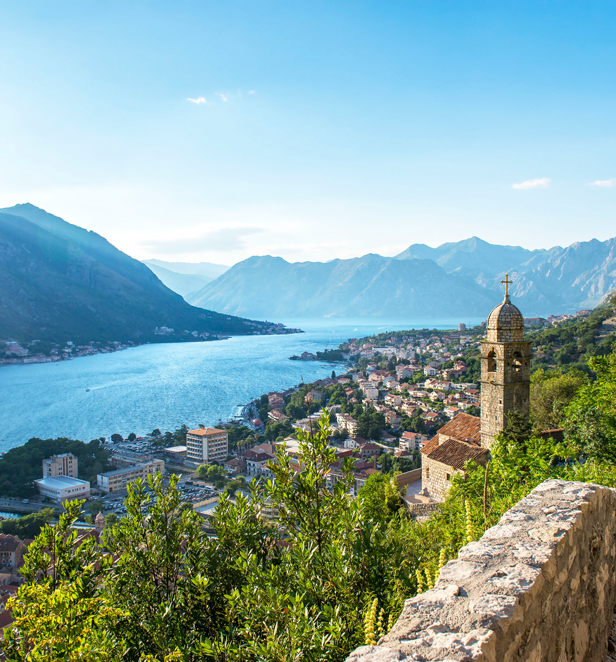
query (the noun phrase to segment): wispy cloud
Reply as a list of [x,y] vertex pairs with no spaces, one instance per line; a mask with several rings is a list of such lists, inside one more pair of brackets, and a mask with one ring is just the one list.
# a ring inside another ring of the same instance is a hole
[[605,187],[615,187],[616,185],[616,178],[612,178],[614,179],[602,180],[598,180],[589,184],[592,186]]
[[550,178],[540,178],[538,179],[534,179],[528,180],[518,183],[511,184],[513,189],[524,190],[547,188],[549,187],[551,182]]
[[189,102],[199,105],[206,104],[204,105],[209,105],[212,103],[207,101],[205,97],[201,96],[197,98],[187,98],[186,100]]
[[228,95],[224,93],[216,93],[220,98],[223,102],[227,102],[229,99]]
[[248,94],[256,94],[256,90],[250,90],[249,89]]
[[263,228],[251,226],[223,228],[196,236],[152,241],[143,245],[147,248],[154,251],[158,254],[178,254],[193,253],[197,251],[208,251],[231,252],[247,248],[248,244],[247,237],[264,231]]

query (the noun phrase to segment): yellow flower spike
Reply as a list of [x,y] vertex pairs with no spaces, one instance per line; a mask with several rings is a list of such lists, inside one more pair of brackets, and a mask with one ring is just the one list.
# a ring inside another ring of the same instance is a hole
[[419,568],[416,570],[417,584],[417,594],[419,594],[423,593],[425,589],[424,584],[424,579],[421,571]]
[[434,583],[433,579],[430,574],[429,570],[426,566],[425,570],[426,582],[429,589],[433,589]]

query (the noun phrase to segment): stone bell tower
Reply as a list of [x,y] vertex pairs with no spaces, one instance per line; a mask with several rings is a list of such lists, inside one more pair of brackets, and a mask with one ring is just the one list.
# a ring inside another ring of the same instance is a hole
[[496,435],[500,433],[507,423],[507,415],[512,412],[517,412],[528,418],[530,403],[530,376],[531,342],[523,340],[524,320],[518,308],[509,301],[508,286],[511,282],[507,274],[505,279],[506,291],[503,302],[492,310],[487,320],[487,339],[481,342],[481,446],[490,450]]

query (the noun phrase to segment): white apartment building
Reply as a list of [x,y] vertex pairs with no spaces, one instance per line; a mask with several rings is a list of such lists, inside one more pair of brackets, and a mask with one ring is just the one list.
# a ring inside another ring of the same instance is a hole
[[119,491],[125,489],[128,484],[139,479],[146,480],[148,475],[152,475],[156,473],[165,473],[165,462],[159,459],[155,459],[148,462],[137,464],[133,466],[104,473],[97,476],[97,484],[101,491],[110,493]]
[[379,392],[377,388],[369,381],[364,381],[360,383],[360,388],[363,392],[364,396],[367,400],[378,400]]
[[356,433],[358,425],[358,421],[346,413],[337,413],[336,418],[338,426],[341,430],[345,430],[351,435],[357,434]]
[[58,476],[49,476],[34,481],[40,494],[48,498],[57,503],[61,503],[67,500],[79,500],[88,498],[90,495],[90,482],[68,476],[60,475]]
[[228,436],[226,431],[213,428],[200,428],[200,429],[188,431],[186,441],[186,460],[202,464],[207,464],[215,462],[221,463],[226,460],[228,453]]
[[376,347],[378,348],[374,348],[374,352],[385,356],[389,358],[390,358],[396,354],[396,348],[394,347]]
[[69,476],[74,478],[78,478],[78,458],[70,453],[64,453],[66,454],[55,455],[42,461],[43,478],[50,477],[65,476]]

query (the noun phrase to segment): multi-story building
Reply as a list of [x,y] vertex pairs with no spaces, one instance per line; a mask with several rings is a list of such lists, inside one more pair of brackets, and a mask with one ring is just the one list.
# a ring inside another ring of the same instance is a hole
[[336,414],[337,423],[339,428],[347,431],[351,435],[355,435],[357,431],[358,421],[345,412]]
[[145,480],[148,475],[165,472],[165,463],[163,460],[155,459],[148,462],[137,464],[133,466],[104,473],[97,476],[97,484],[101,491],[108,492],[116,492],[125,489],[128,484],[139,479]]
[[61,503],[67,500],[85,499],[90,496],[90,483],[70,476],[59,475],[55,476],[48,476],[34,481],[40,494],[48,498],[57,503]]
[[228,454],[228,436],[226,431],[213,428],[201,428],[194,430],[188,431],[186,445],[187,446],[186,459],[189,461],[201,464],[209,464],[215,462],[221,463],[225,461]]
[[3,571],[17,568],[21,562],[23,550],[23,544],[21,539],[13,535],[7,534],[0,534],[0,571]]
[[78,478],[78,458],[70,453],[64,453],[66,454],[55,455],[43,460],[42,464],[43,472],[43,478],[61,476],[69,476],[74,478]]
[[276,460],[275,456],[264,451],[257,451],[249,450],[244,455],[247,467],[247,471],[248,475],[258,476],[265,473],[265,469],[269,462],[273,462]]
[[402,436],[399,443],[400,447],[410,451],[416,450],[419,451],[427,441],[427,436],[420,433],[413,432],[409,431],[405,431]]

